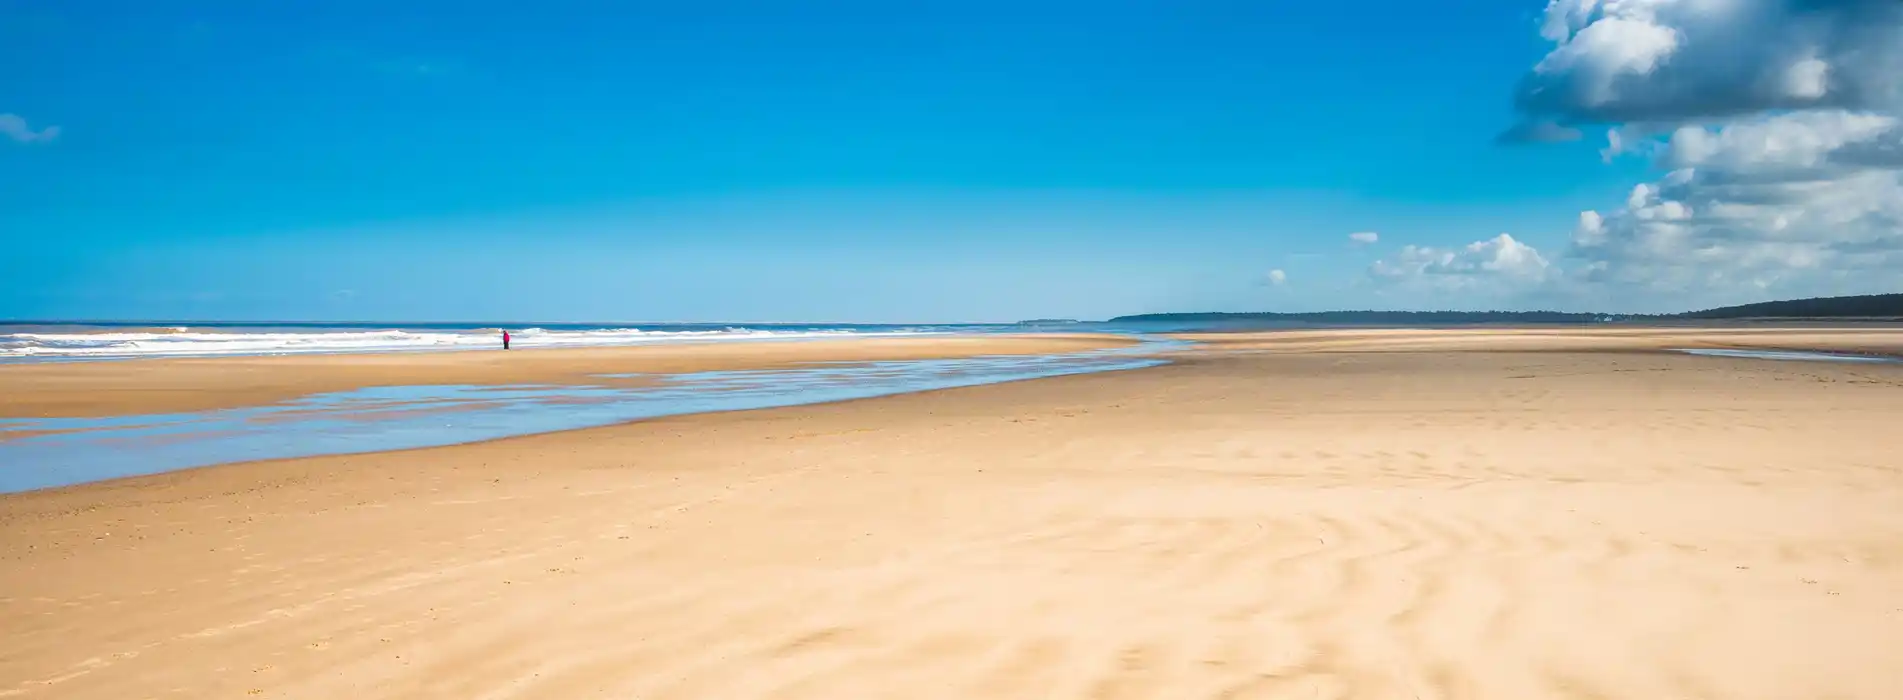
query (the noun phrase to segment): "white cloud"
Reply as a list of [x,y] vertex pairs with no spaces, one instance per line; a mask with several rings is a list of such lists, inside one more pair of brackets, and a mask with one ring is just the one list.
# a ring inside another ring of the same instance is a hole
[[1721,302],[1781,294],[1796,295],[1889,291],[1903,282],[1903,157],[1903,121],[1889,116],[1828,111],[1782,114],[1735,122],[1719,128],[1683,127],[1675,131],[1656,161],[1670,171],[1659,181],[1637,185],[1620,211],[1583,213],[1568,256],[1583,263],[1584,279],[1630,292],[1714,295]]
[[[1648,14],[1636,12],[1629,16],[1606,16],[1585,24],[1560,40],[1558,46],[1533,69],[1537,76],[1562,76],[1566,81],[1558,86],[1565,91],[1564,99],[1586,108],[1601,108],[1620,99],[1614,85],[1631,75],[1643,76],[1653,73],[1663,61],[1678,49],[1680,34],[1671,27],[1655,24],[1656,19]],[[1628,3],[1620,5],[1647,8],[1651,3]]]
[[1452,248],[1409,245],[1370,266],[1367,271],[1379,294],[1394,297],[1395,306],[1417,308],[1510,308],[1532,306],[1549,307],[1550,288],[1558,286],[1554,268],[1539,251],[1508,234],[1504,234]]
[[1606,133],[1605,160],[1626,156],[1650,159],[1658,174],[1624,192],[1623,204],[1582,213],[1562,254],[1549,256],[1508,234],[1453,248],[1406,246],[1370,267],[1369,276],[1417,303],[1433,292],[1458,291],[1466,305],[1488,299],[1614,310],[1668,310],[1787,297],[1903,290],[1903,66],[1903,0],[1549,0],[1541,32],[1554,46],[1523,78],[1515,98],[1521,121],[1500,138],[1519,142],[1565,140],[1589,125]]
[[1677,123],[1775,110],[1802,109],[1889,110],[1903,103],[1903,28],[1903,3],[1892,0],[1550,0],[1541,32],[1555,47],[1523,80],[1516,98],[1529,123],[1552,119],[1562,124],[1597,122]]
[[1353,242],[1359,244],[1372,244],[1379,241],[1379,233],[1370,231],[1358,232],[1348,234],[1348,238]]
[[1867,150],[1898,142],[1900,118],[1882,114],[1824,111],[1804,112],[1733,122],[1716,129],[1690,125],[1674,130],[1659,155],[1663,166],[1674,169],[1692,168],[1738,174],[1753,173],[1785,177],[1801,173],[1823,175],[1825,170],[1842,166],[1844,157],[1854,158]]
[[1903,288],[1903,79],[1903,3],[1896,0],[1550,0],[1542,33],[1555,47],[1523,80],[1517,98],[1522,126],[1608,124],[1606,159],[1630,153],[1651,159],[1662,175],[1631,188],[1622,208],[1582,213],[1560,266],[1536,278],[1542,288],[1590,297],[1581,305],[1669,307],[1711,305],[1779,296],[1865,293]]
[[1287,279],[1286,273],[1281,269],[1272,269],[1267,273],[1266,278],[1267,283],[1272,286],[1280,286],[1286,283]]
[[1441,277],[1445,279],[1444,286],[1465,286],[1482,279],[1500,279],[1522,282],[1538,281],[1546,275],[1549,264],[1539,252],[1508,234],[1502,233],[1495,237],[1452,249],[1408,245],[1392,256],[1375,262],[1369,272],[1377,278],[1400,279]]
[[0,113],[0,133],[17,142],[24,143],[45,142],[53,140],[60,134],[60,126],[47,126],[36,131],[30,128],[28,122],[21,116],[10,113]]
[[1783,91],[1786,95],[1803,100],[1820,100],[1827,94],[1829,81],[1830,64],[1814,57],[1797,60],[1785,70]]

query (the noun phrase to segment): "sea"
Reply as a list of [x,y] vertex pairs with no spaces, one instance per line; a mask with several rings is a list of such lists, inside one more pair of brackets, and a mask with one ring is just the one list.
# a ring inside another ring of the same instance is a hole
[[1119,322],[1043,320],[1008,323],[919,324],[775,323],[498,323],[182,322],[0,321],[0,363],[102,360],[170,357],[474,350],[500,349],[502,331],[511,333],[511,348],[569,348],[665,344],[971,334],[1075,333],[1152,334],[1195,331],[1311,327],[1304,323],[1135,321]]
[[167,357],[471,350],[500,349],[502,331],[509,331],[513,348],[564,348],[748,341],[1078,330],[1073,324],[804,324],[672,323],[347,323],[276,322],[264,323],[210,322],[0,322],[0,362],[95,360]]
[[[0,321],[0,363],[212,356],[475,350],[500,349],[502,331],[511,333],[511,348],[570,348],[664,344],[971,334],[1076,333],[1154,334],[1225,328],[1236,324],[1044,320],[1007,323],[897,324],[799,323],[439,323],[245,322],[132,322]],[[1267,324],[1273,328],[1305,324]]]

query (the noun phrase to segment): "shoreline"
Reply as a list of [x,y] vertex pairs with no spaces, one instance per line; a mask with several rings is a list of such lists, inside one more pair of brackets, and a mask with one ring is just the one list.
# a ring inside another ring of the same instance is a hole
[[172,413],[269,405],[299,397],[373,387],[435,385],[584,384],[627,385],[631,380],[599,376],[617,374],[674,374],[710,371],[779,369],[819,362],[887,361],[960,358],[987,355],[1039,355],[1134,346],[1140,342],[1130,337],[1105,334],[977,334],[937,336],[700,343],[584,348],[529,348],[510,350],[269,355],[0,364],[0,416],[15,418],[69,418]]
[[[1890,329],[1881,347],[1890,354],[1868,354],[1862,331],[1819,333],[1814,329],[1752,329],[1744,336],[1781,335],[1801,341],[1796,345],[1719,342],[1710,332],[1676,333],[1603,333],[1598,327],[1551,329],[1517,327],[1510,329],[1289,329],[1240,334],[1228,332],[1169,333],[1157,336],[1194,344],[1144,355],[1157,363],[1140,367],[1034,376],[939,387],[900,390],[863,396],[689,411],[422,445],[238,459],[0,492],[0,502],[18,496],[94,488],[136,488],[139,481],[156,483],[187,472],[336,457],[360,457],[454,448],[701,416],[778,411],[818,405],[847,404],[908,395],[953,391],[1103,372],[1125,372],[1261,352],[1322,355],[1450,353],[1539,354],[1605,354],[1641,357],[1698,356],[1710,360],[1812,364],[1829,360],[1716,355],[1692,352],[1705,349],[1828,354],[1903,361],[1903,329]],[[945,336],[926,338],[799,339],[780,342],[822,352],[799,353],[801,358],[680,358],[675,353],[649,352],[660,357],[608,358],[622,350],[691,350],[691,343],[625,348],[556,348],[506,351],[518,355],[533,353],[605,356],[584,360],[639,361],[694,372],[784,370],[812,363],[841,364],[984,357],[996,350],[1030,351],[1027,341],[1043,354],[1134,348],[1142,342],[1127,336],[1095,334],[1041,334],[1023,335]],[[557,374],[550,385],[594,385],[639,388],[652,382],[652,372],[618,376]],[[291,355],[206,358],[154,358],[140,361],[157,365],[189,363],[221,364],[225,360],[276,360],[292,366],[337,355]],[[0,430],[0,445],[7,440],[84,432],[80,430]],[[350,353],[347,357],[371,362],[420,353]],[[915,346],[948,342],[963,348],[867,347],[873,345]],[[67,417],[115,417],[129,414],[110,413]],[[258,407],[218,405],[209,411]],[[501,356],[505,351],[455,351]],[[507,385],[484,383],[480,387],[500,388]]]
[[[952,382],[901,383],[858,392],[801,383],[778,396],[724,402],[719,386],[706,387],[707,398],[643,409],[645,392],[676,395],[693,390],[686,378],[762,371],[788,374],[760,377],[766,385],[811,382],[802,375],[845,372],[886,364],[987,362],[994,352],[1043,351],[1021,357],[1067,362],[1100,352],[1143,348],[1141,337],[1092,335],[977,336],[889,339],[802,340],[726,348],[718,357],[692,356],[692,346],[490,351],[491,359],[560,361],[530,371],[559,370],[536,384],[500,384],[492,371],[471,385],[385,385],[262,404],[149,415],[104,412],[113,402],[94,403],[98,416],[0,419],[0,454],[17,463],[45,466],[0,479],[0,495],[72,488],[193,469],[332,455],[365,455],[456,446],[689,415],[759,410],[864,399],[1090,372],[1127,370],[1154,364],[1190,362],[1226,354],[1539,353],[1602,353],[1644,355],[1768,353],[1764,356],[1729,355],[1737,360],[1860,361],[1892,365],[1903,352],[1903,333],[1821,332],[1814,329],[1759,329],[1740,333],[1611,331],[1597,328],[1517,329],[1372,329],[1282,330],[1246,334],[1170,334],[1153,338],[1192,344],[1129,354],[1127,360],[1073,369],[1067,365]],[[140,366],[161,374],[180,365],[227,369],[235,365],[282,374],[345,359],[347,365],[467,371],[446,354],[380,353],[342,357],[303,355],[190,360],[174,358],[144,360]],[[686,374],[642,373],[575,374],[579,364],[636,362],[647,368],[690,369]],[[385,416],[341,436],[312,431],[311,421],[367,421],[370,415]],[[501,414],[524,400],[550,402],[537,418],[520,423]],[[499,405],[493,396],[542,396]],[[150,449],[132,452],[143,439],[162,440]],[[851,386],[853,380],[838,376],[826,382]],[[1889,343],[1872,353],[1872,338]],[[880,370],[877,381],[890,381],[890,370]],[[44,398],[14,393],[15,401]],[[403,390],[360,395],[376,388]],[[1800,357],[1809,351],[1835,357]]]
[[402,455],[481,446],[622,429],[634,426],[700,419],[719,421],[728,417],[837,406],[842,407],[900,397],[984,389],[990,387],[1156,369],[1181,362],[1177,360],[1140,367],[1012,379],[975,384],[905,391],[869,396],[747,408],[721,409],[670,414],[601,424],[523,433],[451,443],[349,452],[340,452],[287,457],[272,457],[223,462],[18,491],[0,491],[0,527],[4,527],[4,507],[9,499],[30,500],[40,497],[84,496],[87,490],[115,491],[146,488],[167,488],[205,477],[194,474],[214,470],[244,471],[277,464],[319,460],[382,457],[386,455],[398,460]]
[[988,354],[894,361],[859,358],[808,363],[786,368],[723,369],[672,375],[607,376],[581,385],[495,385],[386,387],[310,397],[275,405],[177,414],[0,421],[0,459],[24,468],[0,472],[0,494],[29,492],[202,467],[332,455],[359,455],[453,446],[686,415],[781,408],[1081,374],[1133,370],[1168,363],[1155,355],[1183,344],[1179,341],[1152,339],[1133,345],[1046,354]]

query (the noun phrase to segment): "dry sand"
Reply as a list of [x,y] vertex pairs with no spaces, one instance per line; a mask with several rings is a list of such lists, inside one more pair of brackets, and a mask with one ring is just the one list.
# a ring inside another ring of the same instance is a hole
[[[688,417],[438,449],[235,465],[0,498],[0,696],[39,698],[1149,698],[1871,698],[1903,695],[1903,368],[1629,353],[1399,351],[1377,336],[1315,352],[1207,349],[1170,366],[787,409]],[[1514,335],[1499,342],[1520,351],[1543,348]],[[1227,336],[1233,347],[1286,340]]]
[[0,365],[0,417],[58,417],[177,412],[267,404],[312,394],[378,386],[434,384],[627,383],[631,380],[603,380],[598,374],[665,373],[776,368],[811,362],[934,359],[996,354],[1036,354],[1078,351],[1134,344],[1129,338],[1103,335],[1054,334],[1030,336],[903,337],[792,342],[735,342],[612,347],[474,351],[221,357],[15,364]]

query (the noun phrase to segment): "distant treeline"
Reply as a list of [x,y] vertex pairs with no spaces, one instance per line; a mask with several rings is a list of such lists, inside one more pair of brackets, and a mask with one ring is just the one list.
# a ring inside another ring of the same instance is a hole
[[1903,293],[1889,294],[1834,297],[1765,302],[1691,312],[1679,315],[1685,318],[1708,319],[1757,318],[1868,318],[1903,317]]
[[1776,301],[1664,315],[1589,313],[1546,311],[1375,311],[1371,310],[1294,313],[1263,312],[1255,313],[1162,313],[1116,317],[1111,322],[1227,322],[1337,324],[1464,324],[1481,323],[1564,324],[1643,320],[1781,318],[1870,318],[1903,317],[1903,293]]
[[1135,315],[1113,318],[1110,322],[1261,322],[1335,324],[1450,324],[1473,323],[1584,323],[1614,320],[1625,317],[1602,314],[1543,311],[1385,311],[1359,310],[1298,313],[1261,312],[1257,313],[1168,313]]

